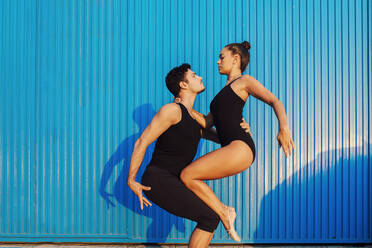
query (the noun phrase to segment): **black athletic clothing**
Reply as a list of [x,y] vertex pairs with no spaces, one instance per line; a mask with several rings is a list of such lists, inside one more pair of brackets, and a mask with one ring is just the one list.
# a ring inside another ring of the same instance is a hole
[[217,214],[211,209],[198,197],[190,190],[186,187],[179,177],[181,170],[191,163],[196,153],[199,141],[201,137],[201,127],[190,115],[185,106],[179,103],[182,113],[181,121],[167,129],[158,139],[156,143],[152,158],[142,177],[141,183],[146,186],[151,186],[151,191],[142,191],[150,200],[165,210],[177,216],[186,218],[198,222],[197,227],[208,232],[213,232],[217,227],[220,220]]
[[222,147],[227,145],[231,142],[235,140],[242,140],[249,146],[253,153],[253,160],[254,162],[256,152],[254,143],[251,135],[241,128],[240,124],[242,121],[242,113],[245,102],[235,93],[231,87],[231,85],[237,78],[224,87],[219,93],[215,96],[210,105],[210,110],[213,116],[214,125],[215,125],[220,142]]
[[201,229],[208,232],[214,232],[218,225],[220,220],[218,215],[211,209],[199,198],[192,191],[188,189],[180,179],[168,170],[155,166],[149,166],[143,175],[142,180],[143,185],[152,187],[150,191],[143,191],[145,195],[153,202],[163,209],[177,216],[189,219],[193,221],[197,222],[197,228]]
[[181,172],[183,168],[190,164],[195,156],[201,136],[201,126],[192,118],[184,105],[179,104],[182,112],[182,117],[180,121],[170,127],[162,134],[161,134],[157,140],[154,151],[152,155],[152,159],[149,166],[154,165],[166,169],[174,174],[178,176]]

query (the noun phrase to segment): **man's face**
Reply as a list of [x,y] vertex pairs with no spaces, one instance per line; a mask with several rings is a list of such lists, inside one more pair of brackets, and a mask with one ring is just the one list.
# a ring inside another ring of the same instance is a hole
[[190,69],[188,69],[188,70],[186,73],[185,78],[188,82],[188,88],[193,92],[198,94],[204,91],[205,90],[205,86],[203,85],[202,78],[199,76],[194,72]]

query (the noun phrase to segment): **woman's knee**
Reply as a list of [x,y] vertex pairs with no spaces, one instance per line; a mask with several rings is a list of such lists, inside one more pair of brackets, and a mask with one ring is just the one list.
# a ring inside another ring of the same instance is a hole
[[181,180],[187,187],[192,186],[193,182],[193,173],[192,175],[191,171],[186,168],[184,169],[183,169],[180,175],[180,178]]

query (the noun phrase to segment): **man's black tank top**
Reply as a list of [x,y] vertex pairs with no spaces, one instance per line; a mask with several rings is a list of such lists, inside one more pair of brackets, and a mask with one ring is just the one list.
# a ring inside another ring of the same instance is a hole
[[232,90],[231,85],[237,78],[224,87],[219,93],[215,96],[210,105],[210,110],[213,116],[213,120],[217,131],[218,136],[222,146],[226,146],[231,142],[235,140],[241,140],[245,142],[251,149],[255,157],[255,146],[252,138],[250,134],[245,132],[245,130],[241,128],[240,124],[242,121],[242,114],[245,103],[243,99],[240,97]]
[[155,166],[167,170],[173,174],[178,175],[181,173],[182,169],[192,162],[196,154],[201,135],[201,127],[196,120],[192,118],[184,105],[180,103],[178,103],[181,109],[182,117],[180,121],[170,127],[162,134],[158,137],[152,157],[149,166]]

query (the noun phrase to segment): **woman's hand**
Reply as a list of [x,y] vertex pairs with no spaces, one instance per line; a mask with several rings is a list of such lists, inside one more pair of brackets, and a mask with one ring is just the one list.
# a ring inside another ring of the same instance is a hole
[[251,135],[252,135],[250,131],[250,127],[248,123],[246,122],[244,118],[242,118],[242,123],[241,121],[240,125],[245,131],[246,132],[250,134]]
[[142,185],[141,184],[134,181],[128,181],[128,185],[131,190],[138,196],[140,202],[141,208],[142,211],[143,209],[143,203],[144,203],[146,207],[151,206],[153,205],[142,195],[142,191],[144,190],[148,191],[151,190],[151,187],[149,187]]
[[284,128],[280,128],[279,132],[277,136],[277,140],[278,140],[280,147],[281,145],[285,153],[286,157],[290,156],[292,153],[292,148],[295,149],[294,144],[292,137],[292,136],[288,127]]

